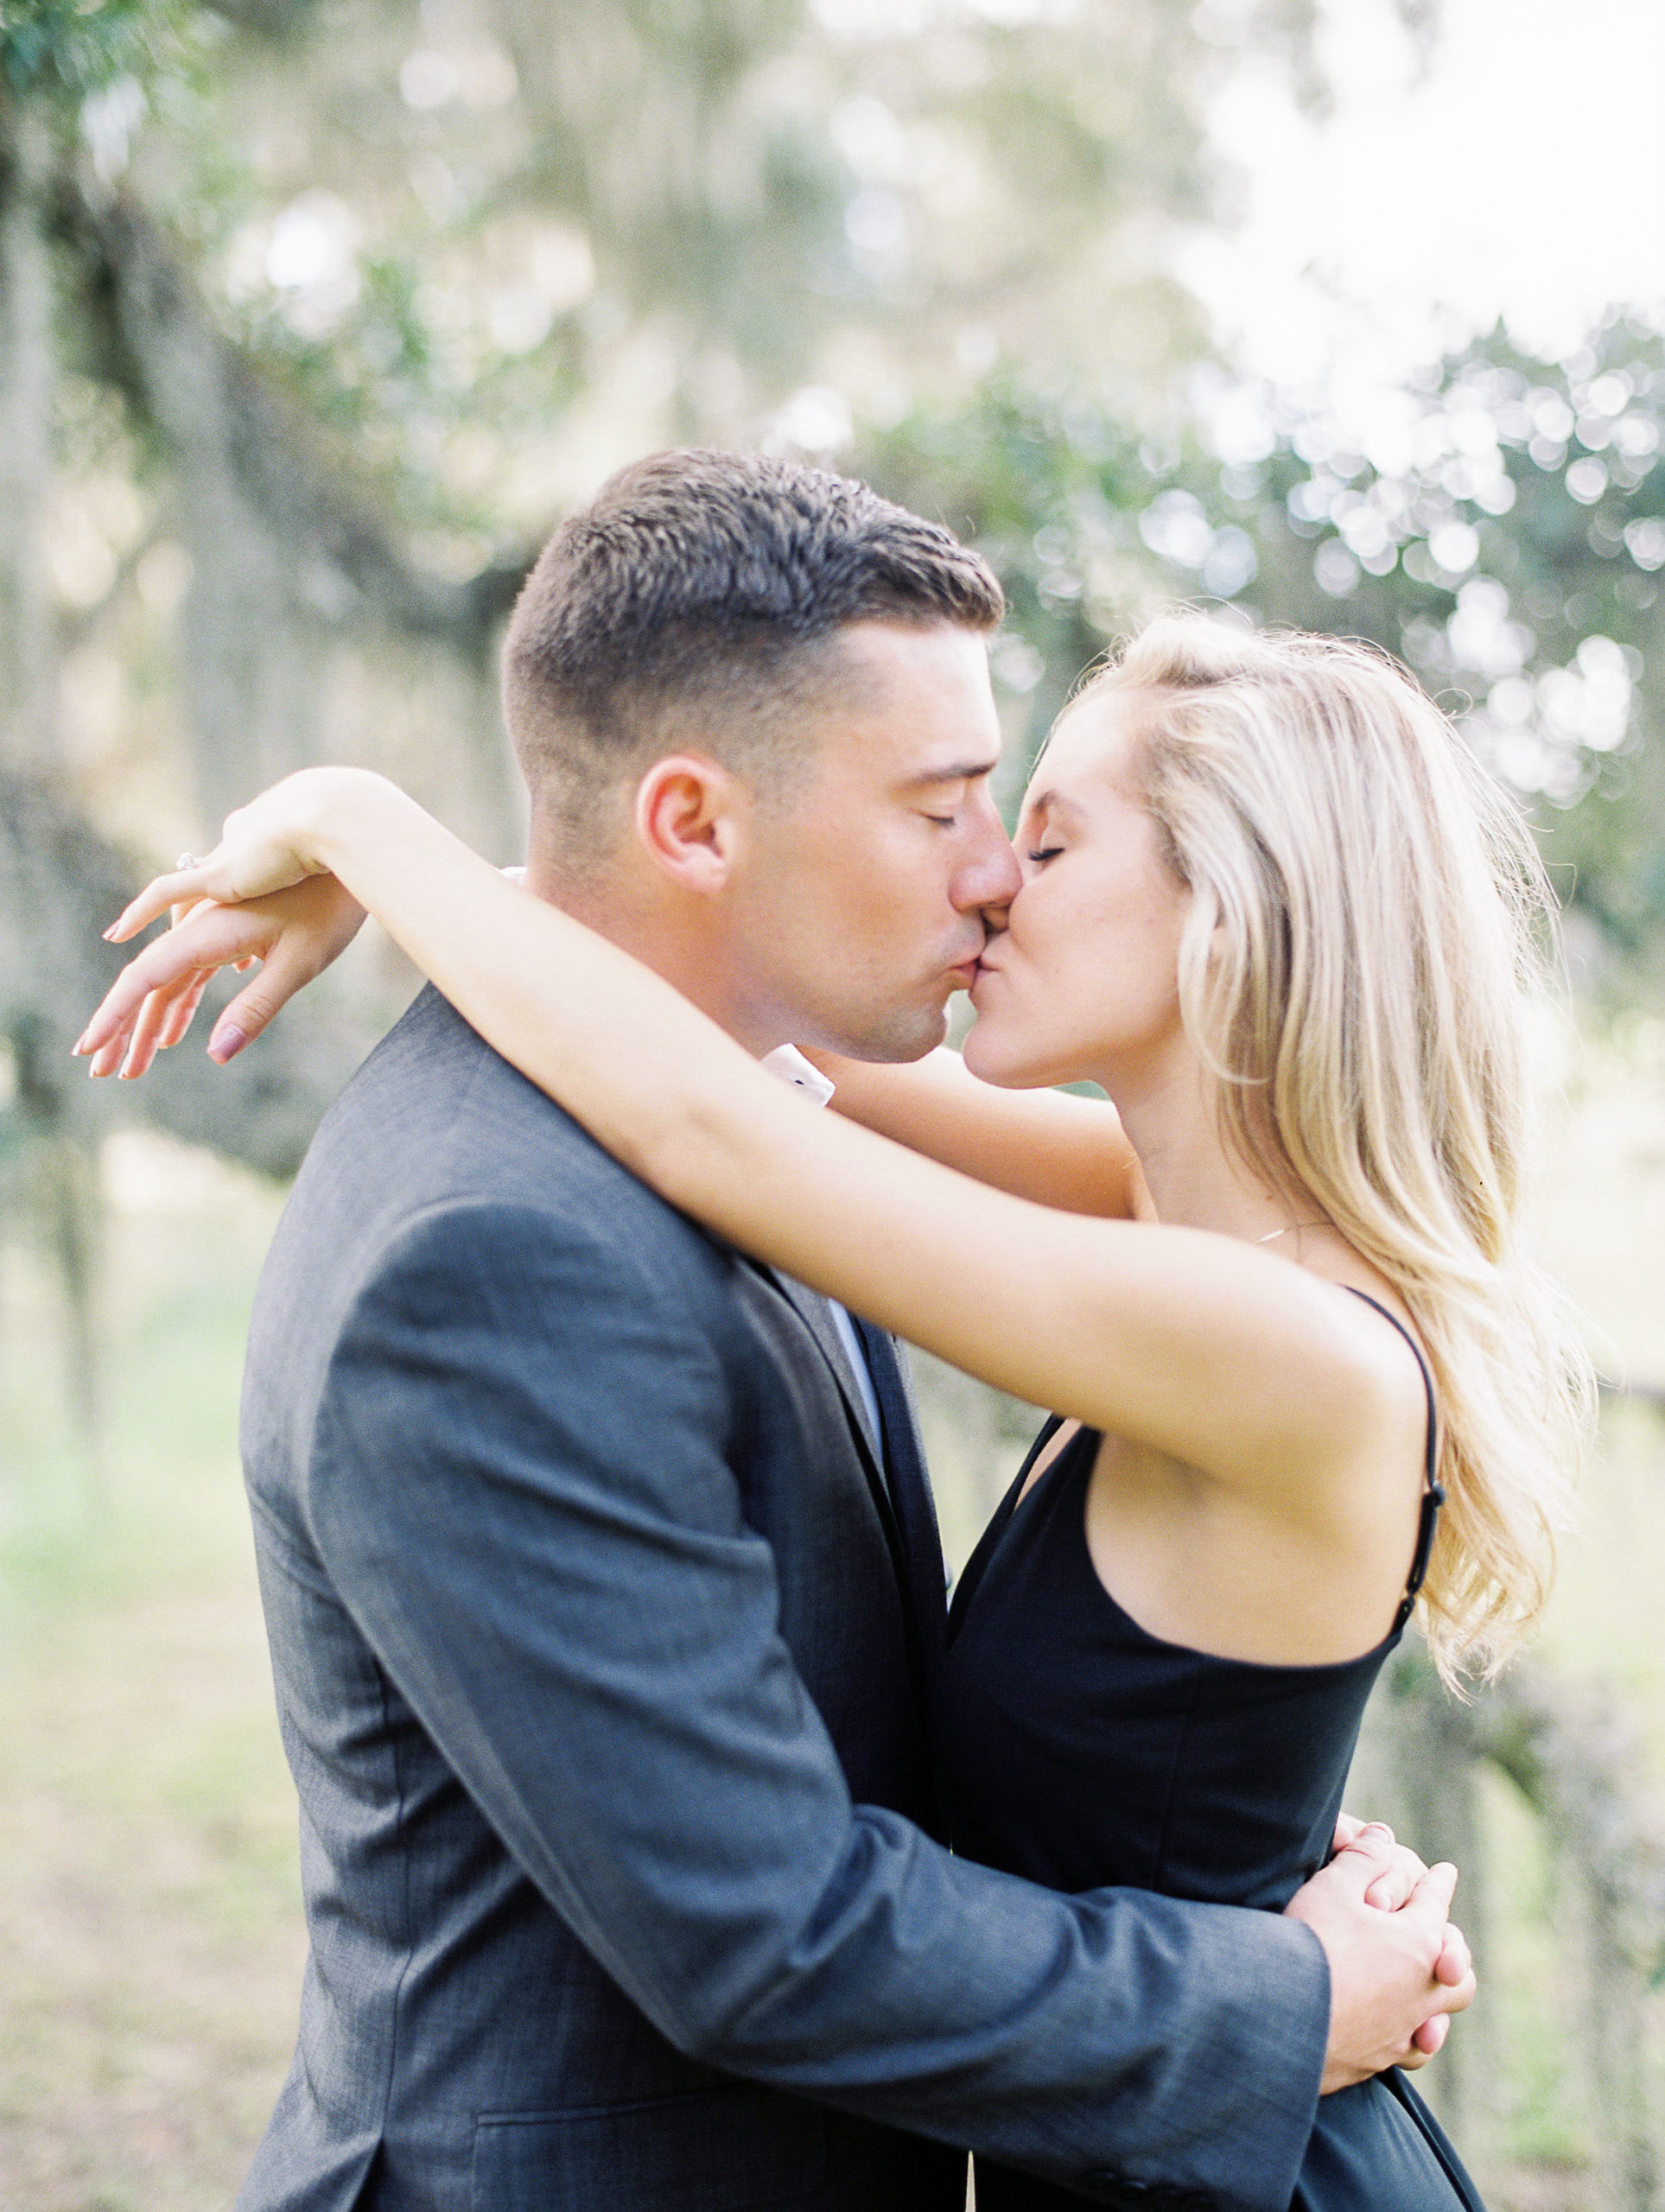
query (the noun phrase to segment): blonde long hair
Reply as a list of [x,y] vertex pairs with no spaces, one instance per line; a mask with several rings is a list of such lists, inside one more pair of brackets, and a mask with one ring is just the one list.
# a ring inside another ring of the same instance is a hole
[[1421,1603],[1421,1619],[1439,1671],[1452,1682],[1459,1666],[1493,1673],[1548,1595],[1577,1448],[1592,1401],[1592,1374],[1568,1302],[1522,1249],[1516,1232],[1534,1122],[1527,1046],[1528,1008],[1546,982],[1555,904],[1528,825],[1446,717],[1389,655],[1360,643],[1293,633],[1249,633],[1187,613],[1158,618],[1084,687],[1078,700],[1108,690],[1153,694],[1141,731],[1141,795],[1194,901],[1181,946],[1179,991],[1187,1030],[1218,1078],[1226,1139],[1272,1186],[1311,1201],[1400,1294],[1426,1346],[1439,1395],[1440,1478],[1448,1494]]

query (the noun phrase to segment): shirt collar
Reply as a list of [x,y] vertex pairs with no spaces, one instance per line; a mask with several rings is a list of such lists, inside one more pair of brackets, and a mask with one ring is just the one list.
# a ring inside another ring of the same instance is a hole
[[836,1085],[822,1074],[794,1045],[785,1044],[773,1050],[761,1058],[759,1065],[785,1083],[805,1095],[813,1105],[825,1106],[834,1096]]

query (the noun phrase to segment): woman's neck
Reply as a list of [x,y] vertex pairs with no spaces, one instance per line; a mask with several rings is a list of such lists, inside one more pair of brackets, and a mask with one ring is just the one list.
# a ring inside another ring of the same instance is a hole
[[1116,1106],[1124,1129],[1139,1156],[1159,1217],[1169,1224],[1195,1227],[1249,1241],[1261,1240],[1315,1216],[1310,1204],[1304,1211],[1254,1175],[1227,1145],[1220,1126],[1217,1082],[1188,1050],[1166,1056],[1160,1065],[1107,1070],[1096,1078]]

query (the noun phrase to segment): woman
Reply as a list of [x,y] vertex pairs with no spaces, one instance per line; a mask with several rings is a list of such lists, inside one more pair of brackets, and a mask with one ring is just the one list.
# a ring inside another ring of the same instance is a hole
[[[1019,824],[1023,888],[991,925],[964,1062],[986,1084],[1014,1089],[1091,1077],[1109,1093],[1139,1156],[1161,1226],[1055,1211],[969,1177],[1035,1184],[1000,1168],[990,1091],[933,1072],[828,1064],[845,1118],[814,1117],[700,1013],[612,945],[504,880],[382,780],[355,771],[308,771],[232,817],[216,855],[152,886],[111,933],[126,938],[172,899],[245,899],[327,871],[383,922],[483,1034],[653,1187],[734,1242],[995,1384],[1057,1409],[960,1582],[940,1721],[958,1849],[1068,1891],[1117,1882],[1277,1910],[1325,1855],[1368,1691],[1417,1604],[1441,1671],[1495,1664],[1544,1599],[1562,1491],[1559,1431],[1581,1410],[1586,1370],[1556,1300],[1515,1244],[1525,1109],[1522,1018],[1546,895],[1529,837],[1436,710],[1392,663],[1363,647],[1163,620],[1077,696],[1045,754]],[[1478,2202],[1452,2149],[1402,2079],[1389,2075],[1323,2102],[1295,2202],[1317,2212],[1438,2212]],[[135,963],[81,1040],[100,1073],[182,1035],[203,979],[157,949]],[[985,2167],[982,2212],[1070,2202],[1051,2186]],[[327,957],[341,894],[320,888],[310,940]],[[1048,1142],[1031,1109],[1022,1145]]]

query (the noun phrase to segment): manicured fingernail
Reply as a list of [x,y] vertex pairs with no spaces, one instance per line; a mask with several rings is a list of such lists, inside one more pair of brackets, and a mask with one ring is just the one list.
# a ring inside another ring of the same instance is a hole
[[233,1025],[223,1027],[215,1032],[207,1047],[208,1056],[223,1066],[242,1051],[249,1040],[245,1033]]
[[82,1057],[86,1051],[86,1032],[70,1047],[72,1057]]

